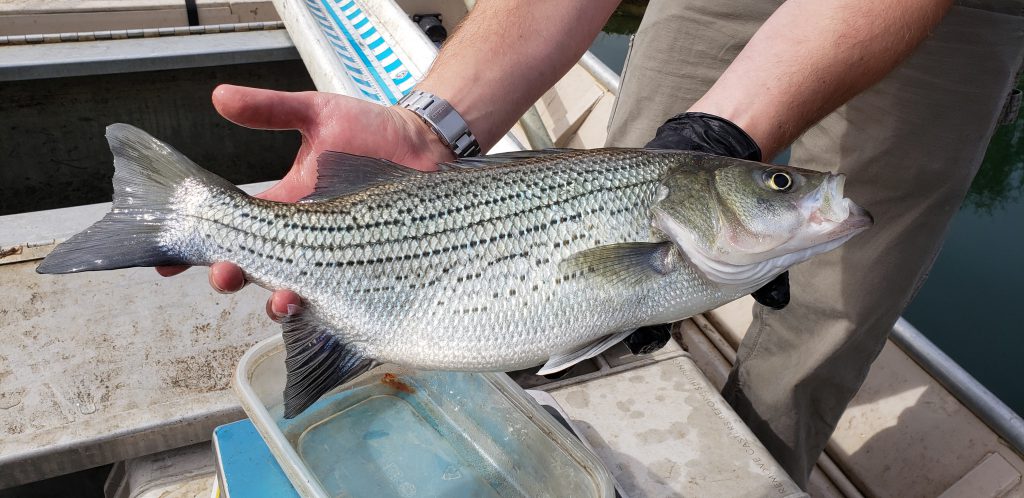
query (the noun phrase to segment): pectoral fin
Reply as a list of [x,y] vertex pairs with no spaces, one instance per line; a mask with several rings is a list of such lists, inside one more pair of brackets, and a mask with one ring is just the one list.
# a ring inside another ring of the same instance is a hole
[[786,307],[790,300],[790,291],[788,270],[778,275],[771,281],[752,293],[751,296],[759,303],[763,305],[776,310],[780,310]]
[[632,242],[600,246],[579,252],[565,259],[562,263],[561,270],[563,274],[592,274],[613,284],[634,284],[644,280],[668,274],[673,270],[675,262],[674,244],[670,242],[649,243],[641,242]]
[[580,348],[564,353],[552,355],[537,373],[537,375],[547,375],[561,371],[570,367],[580,362],[593,357],[601,353],[622,340],[627,336],[632,333],[632,329],[622,332],[610,335],[588,344]]
[[284,395],[285,406],[284,417],[290,419],[298,415],[325,394],[373,367],[377,364],[373,359],[367,358],[340,340],[340,336],[310,313],[299,313],[282,319],[284,341],[286,346],[286,360],[287,380]]

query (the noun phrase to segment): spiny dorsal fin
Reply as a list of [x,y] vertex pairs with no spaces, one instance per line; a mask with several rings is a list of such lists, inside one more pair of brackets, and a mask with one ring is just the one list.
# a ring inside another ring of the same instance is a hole
[[310,202],[327,200],[361,191],[373,186],[422,174],[422,172],[403,166],[387,160],[355,155],[341,152],[327,151],[318,156],[317,169],[317,182],[312,193],[299,202]]
[[595,275],[611,283],[628,285],[637,283],[647,278],[653,278],[670,273],[674,268],[676,259],[674,244],[670,242],[649,243],[641,242],[633,242],[600,246],[579,252],[565,259],[561,264],[561,270],[563,274],[579,273]]
[[309,312],[297,313],[290,305],[289,316],[282,319],[283,337],[286,348],[286,359],[287,381],[284,393],[285,408],[284,413],[285,418],[293,418],[309,407],[326,393],[376,366],[377,362],[365,357],[342,342],[338,335],[329,327],[323,324]]
[[461,158],[451,162],[443,163],[438,163],[439,170],[444,171],[470,169],[503,164],[529,159],[567,153],[576,151],[578,149],[560,148],[549,148],[551,149],[516,151],[475,157]]
[[537,375],[549,375],[566,369],[580,362],[598,355],[623,339],[633,332],[631,329],[604,337],[575,350],[553,355],[548,360],[537,373]]

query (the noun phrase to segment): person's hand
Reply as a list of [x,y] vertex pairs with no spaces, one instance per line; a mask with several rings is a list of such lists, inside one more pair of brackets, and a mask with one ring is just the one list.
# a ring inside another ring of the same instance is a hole
[[[342,95],[318,92],[291,93],[225,85],[221,85],[214,90],[212,98],[214,107],[225,118],[239,125],[260,129],[298,129],[302,136],[302,144],[290,170],[282,180],[256,197],[283,202],[295,202],[312,192],[317,179],[317,159],[323,151],[336,151],[385,159],[424,171],[436,169],[437,163],[452,160],[453,155],[418,117],[408,111],[382,106]],[[228,293],[240,290],[245,284],[245,277],[240,268],[231,263],[221,262],[211,266],[209,273],[210,285],[219,292]],[[289,305],[300,305],[299,296],[289,291],[275,291],[267,303],[267,314],[275,320],[287,315]],[[160,275],[169,276],[183,272],[187,267],[157,267]]]

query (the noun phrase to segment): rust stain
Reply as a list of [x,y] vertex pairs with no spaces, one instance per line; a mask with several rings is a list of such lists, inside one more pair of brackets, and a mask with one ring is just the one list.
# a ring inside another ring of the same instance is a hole
[[17,247],[12,247],[5,249],[0,249],[0,259],[11,256],[18,255],[22,254],[23,250],[23,246],[15,246]]
[[416,392],[415,388],[401,381],[393,373],[385,373],[382,377],[381,382],[399,391],[411,394]]

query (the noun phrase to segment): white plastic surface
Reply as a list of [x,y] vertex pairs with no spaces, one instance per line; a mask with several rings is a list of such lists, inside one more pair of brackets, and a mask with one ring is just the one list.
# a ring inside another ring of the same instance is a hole
[[629,496],[681,496],[708,497],[763,496],[788,497],[806,496],[789,477],[711,385],[689,356],[684,355],[634,369],[612,374],[554,390],[551,394],[580,429]]

